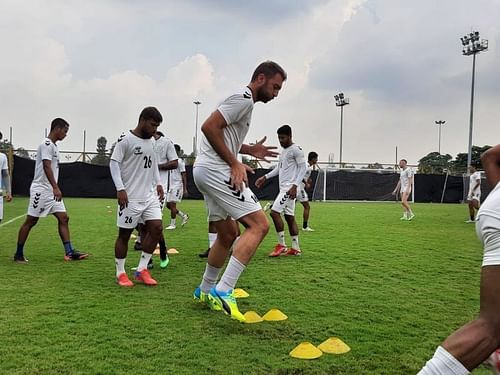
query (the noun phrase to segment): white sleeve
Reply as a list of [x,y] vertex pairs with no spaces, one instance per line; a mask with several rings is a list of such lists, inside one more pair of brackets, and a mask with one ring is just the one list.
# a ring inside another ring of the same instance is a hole
[[111,160],[114,160],[120,163],[123,159],[126,147],[126,144],[127,140],[123,138],[125,138],[125,133],[123,133],[118,139],[115,145],[113,152],[111,156]]
[[1,171],[3,186],[8,194],[11,194],[11,188],[10,177],[8,171],[9,170],[3,169]]
[[166,152],[166,156],[168,161],[171,161],[178,160],[178,156],[174,145],[172,141],[168,141],[167,143]]
[[279,174],[279,164],[275,166],[274,169],[269,172],[265,175],[267,181],[268,180],[276,176]]
[[53,143],[49,141],[45,141],[41,146],[40,148],[41,160],[52,160],[53,152]]
[[219,105],[217,109],[225,119],[227,125],[235,123],[245,115],[252,107],[252,99],[246,98],[241,94],[233,95],[226,99]]
[[[125,190],[125,187],[122,180],[121,175],[120,163],[117,161],[113,159],[111,159],[109,164],[111,175],[117,191],[124,190]],[[115,149],[116,151],[116,146]]]
[[303,179],[307,171],[307,163],[306,163],[304,154],[302,150],[298,145],[294,153],[295,159],[298,166],[297,173],[294,184],[297,186],[299,186]]
[[161,182],[160,174],[158,166],[158,163],[155,163],[153,169],[153,175],[154,181],[156,185],[156,186],[161,185],[163,185],[162,180]]
[[180,173],[185,173],[186,171],[185,166],[185,162],[181,159],[179,159],[179,169]]

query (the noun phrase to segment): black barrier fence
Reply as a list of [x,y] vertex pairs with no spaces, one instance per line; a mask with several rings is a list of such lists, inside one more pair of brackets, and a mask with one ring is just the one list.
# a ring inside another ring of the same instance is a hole
[[[316,186],[315,190],[309,192],[310,198],[317,200],[340,200],[387,201],[395,199],[391,193],[397,183],[399,175],[393,172],[341,171],[313,172],[311,176],[313,181],[312,186]],[[65,197],[85,197],[112,198],[116,197],[116,191],[108,167],[79,162],[60,164],[59,179],[59,185]],[[441,202],[442,196],[445,203],[458,203],[462,201],[464,196],[464,178],[455,176],[415,174],[415,202]],[[15,156],[12,183],[13,194],[28,196],[31,182],[33,178],[35,161]],[[279,192],[278,179],[274,178],[261,189],[255,187],[256,179],[267,173],[268,169],[257,169],[254,174],[249,174],[249,183],[259,200],[273,200]],[[194,182],[192,172],[192,166],[186,166],[188,193],[187,199],[202,199],[202,195],[197,188]],[[489,191],[487,185],[482,184],[482,199],[484,199]],[[326,177],[326,194],[323,193],[324,180]],[[443,197],[443,187],[445,192]]]

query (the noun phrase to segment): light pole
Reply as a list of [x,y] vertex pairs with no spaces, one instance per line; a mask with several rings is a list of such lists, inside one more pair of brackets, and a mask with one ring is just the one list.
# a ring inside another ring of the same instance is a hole
[[334,96],[336,102],[336,106],[340,107],[341,111],[340,110],[341,115],[340,120],[340,148],[339,163],[339,167],[342,168],[342,151],[343,129],[343,108],[344,106],[349,104],[349,98],[345,97],[343,92],[340,92],[340,93]]
[[201,103],[201,102],[197,100],[192,103],[196,105],[196,111],[195,130],[194,143],[193,147],[193,151],[195,158],[197,155],[198,137],[197,133],[198,131],[198,108]]
[[471,164],[472,152],[472,144],[473,122],[474,89],[475,77],[475,63],[476,55],[482,51],[486,51],[488,48],[488,40],[484,39],[480,40],[480,36],[478,31],[476,31],[468,34],[461,38],[460,37],[463,47],[462,54],[465,56],[473,56],[472,76],[471,91],[470,113],[469,126],[468,154],[467,165],[467,172],[469,175],[468,168]]
[[439,126],[438,149],[438,153],[441,154],[440,150],[441,142],[441,129],[442,125],[444,125],[446,121],[440,120],[434,122]]

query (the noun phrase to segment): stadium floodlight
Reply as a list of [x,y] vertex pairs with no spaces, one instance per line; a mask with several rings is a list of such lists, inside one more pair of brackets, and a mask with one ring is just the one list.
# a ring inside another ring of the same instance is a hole
[[338,93],[340,94],[334,95],[334,97],[336,102],[336,106],[341,108],[340,109],[341,116],[340,119],[340,146],[339,163],[339,167],[342,168],[342,152],[343,130],[343,108],[344,106],[349,104],[349,98],[346,98],[343,92]]
[[442,125],[444,125],[446,121],[440,120],[434,122],[439,126],[438,146],[438,153],[441,154],[440,148],[441,146],[441,129]]
[[[461,39],[463,47],[462,52],[463,56],[473,56],[472,74],[471,93],[470,111],[469,126],[468,154],[467,163],[467,168],[470,164],[471,166],[472,150],[473,117],[474,95],[475,71],[475,66],[476,54],[477,54],[488,49],[488,40],[484,39],[480,40],[480,35],[478,31],[474,31],[464,36]],[[466,172],[469,174],[468,167]]]
[[196,100],[192,103],[196,105],[196,110],[195,129],[194,142],[193,149],[193,153],[195,157],[197,156],[198,146],[198,108],[201,103],[200,101]]

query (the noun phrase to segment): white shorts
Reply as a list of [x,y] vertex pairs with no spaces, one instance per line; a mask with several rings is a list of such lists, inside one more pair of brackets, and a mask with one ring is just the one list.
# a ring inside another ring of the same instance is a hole
[[0,222],[3,218],[3,193],[0,193]]
[[288,195],[288,192],[280,192],[277,197],[276,197],[272,206],[271,210],[279,213],[283,213],[286,215],[290,216],[294,216],[295,208],[295,199],[290,199]]
[[146,201],[138,202],[136,201],[128,203],[127,207],[121,209],[118,205],[117,212],[117,226],[126,229],[133,229],[140,223],[144,223],[151,220],[162,220],[162,214],[159,199],[153,195]]
[[476,200],[479,202],[480,202],[481,193],[479,193],[481,192],[477,193],[467,197],[468,202],[469,201]]
[[54,199],[53,191],[42,191],[30,190],[30,199],[28,208],[27,215],[34,217],[46,217],[50,214],[53,214],[59,212],[66,212],[66,209],[63,200],[57,201]]
[[487,266],[500,265],[500,219],[487,215],[480,215],[477,217],[476,230],[477,235],[483,244],[484,250],[482,267]]
[[203,166],[198,166],[193,169],[193,175],[195,183],[200,191],[203,195],[209,212],[209,221],[215,221],[224,220],[229,216],[237,220],[247,215],[257,211],[262,210],[260,203],[250,188],[245,187],[243,191],[237,191],[232,185],[230,179],[230,169],[221,170],[208,168]]
[[297,194],[297,200],[300,202],[307,202],[309,201],[307,192],[303,188],[299,190]]
[[167,193],[166,198],[166,202],[173,202],[177,203],[181,202],[183,195],[183,186],[181,183],[180,185],[176,185],[170,188]]

